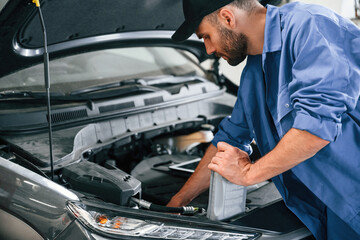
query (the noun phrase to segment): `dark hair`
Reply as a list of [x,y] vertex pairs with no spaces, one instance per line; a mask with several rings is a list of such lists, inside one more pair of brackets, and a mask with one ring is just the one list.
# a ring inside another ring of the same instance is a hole
[[[230,5],[234,6],[240,9],[242,9],[248,12],[248,13],[252,13],[255,8],[256,8],[257,4],[257,0],[235,0],[228,5]],[[213,12],[206,16],[204,17],[213,24],[218,24],[219,22],[217,16],[217,15],[221,9],[221,8]]]

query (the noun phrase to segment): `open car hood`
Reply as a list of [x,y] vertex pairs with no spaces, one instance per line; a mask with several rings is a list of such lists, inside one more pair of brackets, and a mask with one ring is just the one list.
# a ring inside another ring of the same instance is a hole
[[[169,46],[187,50],[191,52],[201,61],[209,57],[206,52],[202,41],[194,37],[185,42],[180,44],[171,40],[171,36],[176,29],[184,21],[182,10],[182,0],[108,0],[104,1],[92,0],[41,0],[41,6],[48,38],[48,48],[50,55],[50,59],[81,52],[113,47],[148,46]],[[0,62],[0,77],[43,61],[43,34],[37,9],[31,0],[9,0],[0,12]]]
[[[41,0],[41,7],[46,28],[50,58],[55,58],[82,52],[114,47],[149,46],[161,46],[174,47],[192,52],[201,62],[214,56],[207,55],[203,42],[194,35],[184,42],[178,43],[171,40],[171,36],[184,20],[182,9],[182,0],[57,0]],[[16,71],[43,62],[43,48],[44,44],[42,29],[38,12],[36,7],[31,0],[0,0],[0,9],[3,5],[0,14],[0,77],[4,76]],[[269,3],[275,5],[279,4],[282,0],[260,0],[261,4],[265,5]]]

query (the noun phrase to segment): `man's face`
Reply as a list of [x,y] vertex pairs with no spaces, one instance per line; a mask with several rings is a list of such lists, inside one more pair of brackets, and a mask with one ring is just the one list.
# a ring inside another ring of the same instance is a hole
[[[220,54],[223,54],[217,57],[223,57],[230,65],[235,66],[237,65],[245,59],[247,55],[247,38],[245,34],[241,33],[237,34],[234,32],[224,27],[219,24],[217,28],[219,32],[220,38],[221,39],[222,39],[219,44],[219,48],[223,53],[220,52]],[[218,53],[215,54],[218,55]]]
[[238,34],[228,29],[220,24],[214,24],[209,21],[204,19],[200,24],[196,32],[199,38],[203,38],[206,49],[208,54],[215,54],[216,56],[224,58],[230,65],[234,66],[240,63],[246,58],[247,54],[247,39],[246,35],[242,33]]

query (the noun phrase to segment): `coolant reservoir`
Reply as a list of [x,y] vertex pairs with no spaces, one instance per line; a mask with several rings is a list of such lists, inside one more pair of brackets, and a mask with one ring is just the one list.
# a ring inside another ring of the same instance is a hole
[[229,181],[217,173],[211,170],[211,176],[209,194],[209,200],[207,212],[207,217],[212,220],[225,220],[242,213],[245,211],[246,199],[246,187],[244,186],[234,184]]

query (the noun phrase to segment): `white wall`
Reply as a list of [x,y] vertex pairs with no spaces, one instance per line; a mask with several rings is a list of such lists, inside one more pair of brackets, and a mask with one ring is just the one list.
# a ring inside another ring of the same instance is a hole
[[[331,9],[341,15],[348,18],[353,18],[355,17],[355,13],[354,8],[355,0],[299,0],[302,2],[308,3],[319,4],[327,7]],[[239,84],[241,72],[244,66],[246,61],[242,63],[235,67],[233,67],[227,64],[227,62],[222,59],[221,58],[220,65],[220,69],[224,75],[230,79],[237,84]],[[297,0],[295,0],[290,0],[290,2],[293,2]],[[287,1],[283,0],[285,4],[285,2]]]

